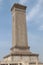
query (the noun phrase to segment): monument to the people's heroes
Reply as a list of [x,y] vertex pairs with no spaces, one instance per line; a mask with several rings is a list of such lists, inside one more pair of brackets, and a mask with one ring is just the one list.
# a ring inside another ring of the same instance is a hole
[[16,3],[12,6],[11,10],[12,18],[12,48],[10,49],[10,53],[4,57],[2,61],[0,61],[0,65],[43,65],[43,63],[39,62],[38,57],[39,55],[35,53],[33,53],[30,51],[30,47],[28,45],[27,35],[26,22],[26,6]]

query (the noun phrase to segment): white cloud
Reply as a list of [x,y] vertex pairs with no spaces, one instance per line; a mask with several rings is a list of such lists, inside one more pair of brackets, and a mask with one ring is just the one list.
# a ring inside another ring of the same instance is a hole
[[2,8],[2,6],[3,0],[0,0],[0,8]]
[[14,2],[14,0],[7,0],[10,2],[8,3]]
[[26,0],[20,0],[19,2],[20,4],[24,4],[28,1]]
[[24,4],[29,0],[19,0],[17,1],[13,0],[9,0],[10,3],[15,3],[13,2],[17,3]]
[[0,0],[1,3],[2,0]]
[[30,12],[27,13],[27,18],[26,18],[28,23],[28,21],[31,22],[35,22],[33,23],[37,26],[38,24],[38,28],[37,29],[41,31],[43,30],[43,0],[38,0],[36,5],[32,8]]
[[40,27],[39,25],[39,30],[43,31],[43,25],[41,25]]
[[39,5],[37,5],[33,8],[31,8],[33,9],[29,12],[27,16],[27,20],[29,20],[29,21],[33,19],[36,14],[37,14],[39,9]]
[[0,4],[1,4],[3,0],[0,0]]
[[38,13],[42,11],[40,11],[41,5],[42,2],[43,4],[43,0],[38,0],[37,4],[33,7],[31,11],[27,13],[27,21],[31,21],[34,20],[35,16],[36,18],[39,17],[40,13]]

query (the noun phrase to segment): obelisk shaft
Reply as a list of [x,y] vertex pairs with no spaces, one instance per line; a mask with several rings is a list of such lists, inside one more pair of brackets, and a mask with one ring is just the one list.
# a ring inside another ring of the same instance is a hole
[[14,48],[14,46],[21,47],[28,47],[27,37],[26,24],[26,6],[18,5],[20,4],[15,4],[12,9],[12,44]]

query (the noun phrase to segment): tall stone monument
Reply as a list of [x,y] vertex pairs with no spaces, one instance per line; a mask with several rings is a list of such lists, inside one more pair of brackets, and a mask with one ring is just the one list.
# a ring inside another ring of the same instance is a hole
[[43,65],[43,63],[40,63],[38,59],[38,54],[34,53],[33,54],[30,50],[30,47],[28,46],[27,35],[26,22],[26,6],[19,4],[14,4],[11,9],[12,17],[12,48],[10,49],[10,53],[4,57],[3,61],[0,62],[0,65]]
[[18,5],[19,4],[14,4],[14,5],[11,10],[12,14],[12,46],[15,47],[22,47],[20,48],[24,47],[22,48],[28,48],[27,36],[26,25],[26,6]]
[[14,4],[12,8],[11,7],[12,17],[12,48],[11,49],[16,51],[17,48],[19,50],[16,52],[21,52],[22,51],[27,52],[23,50],[28,50],[29,49],[27,39],[27,35],[26,22],[26,6],[23,6],[19,4]]

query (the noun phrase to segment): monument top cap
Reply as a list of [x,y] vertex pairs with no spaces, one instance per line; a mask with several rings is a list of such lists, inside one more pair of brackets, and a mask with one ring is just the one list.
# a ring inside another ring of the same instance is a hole
[[26,6],[16,3],[12,6],[11,11],[12,11],[14,7],[17,8],[21,9],[26,10]]

